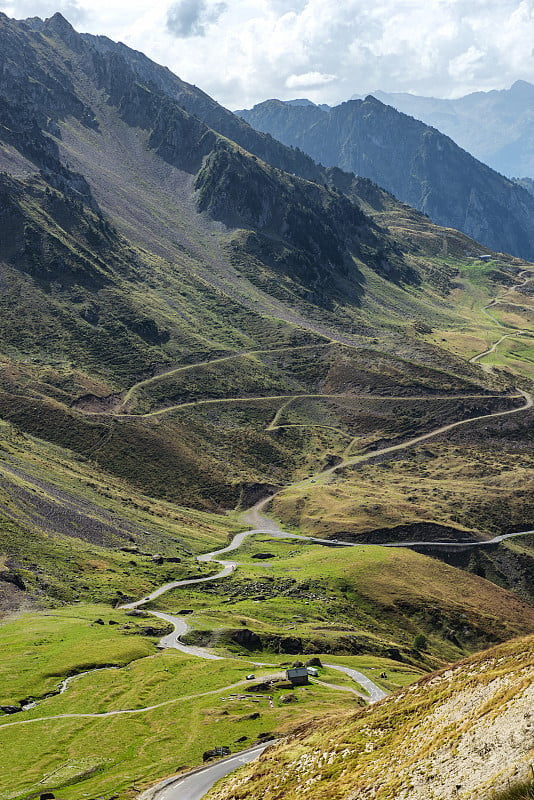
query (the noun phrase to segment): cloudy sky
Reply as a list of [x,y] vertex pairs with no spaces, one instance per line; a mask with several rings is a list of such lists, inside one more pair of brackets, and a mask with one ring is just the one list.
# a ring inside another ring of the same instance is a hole
[[229,108],[243,108],[271,97],[286,99],[301,97],[332,104],[378,89],[447,97],[459,96],[470,91],[506,88],[517,78],[534,81],[534,0],[154,0],[150,3],[137,0],[0,0],[0,10],[13,17],[48,16],[59,10],[80,31],[103,34],[142,51],[189,82],[196,84]]

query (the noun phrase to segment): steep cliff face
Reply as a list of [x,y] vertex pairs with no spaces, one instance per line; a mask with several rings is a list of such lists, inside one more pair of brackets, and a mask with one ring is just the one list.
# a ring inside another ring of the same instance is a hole
[[185,111],[205,123],[206,125],[272,165],[313,181],[322,180],[322,170],[311,158],[302,152],[296,152],[284,146],[268,134],[259,132],[219,104],[199,88],[183,81],[167,69],[153,62],[142,53],[135,51],[121,43],[116,43],[106,37],[82,34],[79,40],[90,46],[93,52],[102,57],[101,66],[112,79],[115,68],[121,64],[127,66],[134,81],[146,86],[150,86],[176,103]]
[[381,103],[372,97],[362,100],[350,101],[331,109],[312,106],[295,106],[272,100],[240,113],[244,119],[260,130],[267,131],[288,145],[300,148],[322,164],[339,167],[371,179],[403,201],[417,208],[439,224],[456,228],[479,240],[488,247],[528,258],[534,257],[534,200],[525,190],[478,161],[438,131]]
[[305,182],[291,175],[285,175],[265,164],[253,159],[243,159],[239,152],[220,141],[210,154],[196,178],[199,208],[232,227],[246,227],[255,231],[253,251],[261,254],[271,265],[275,263],[314,288],[320,287],[331,295],[344,278],[358,283],[358,270],[354,262],[354,256],[391,280],[418,283],[420,279],[416,271],[406,266],[400,248],[372,223],[359,207],[343,195],[316,184]]

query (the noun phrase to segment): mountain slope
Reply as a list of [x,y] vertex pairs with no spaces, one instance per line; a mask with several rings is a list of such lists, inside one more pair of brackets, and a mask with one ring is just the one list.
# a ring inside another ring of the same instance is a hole
[[[385,230],[370,203],[401,207],[371,185],[334,170],[328,175],[309,160],[259,134],[156,65],[118,44],[78,35],[59,14],[46,21],[14,22],[0,17],[3,122],[0,155],[4,238],[2,265],[4,285],[1,330],[5,361],[0,407],[3,416],[30,433],[95,458],[99,464],[148,491],[193,504],[233,506],[248,484],[286,481],[300,461],[301,442],[268,434],[269,396],[321,389],[322,378],[304,382],[288,359],[267,376],[265,365],[255,365],[254,394],[259,397],[262,425],[249,415],[241,428],[229,417],[219,426],[201,408],[160,418],[118,416],[124,396],[136,383],[171,368],[254,351],[331,344],[368,346],[376,335],[392,356],[412,357],[428,365],[428,386],[436,384],[435,362],[477,386],[488,384],[479,370],[423,341],[410,322],[414,317],[455,314],[452,304],[445,308],[434,286],[422,287],[430,271],[427,257]],[[214,131],[172,99],[179,89],[197,109],[204,102],[217,125],[233,125],[237,135],[247,134],[257,151],[268,143],[290,169],[299,160],[332,184],[342,184],[348,195],[279,170]],[[232,397],[250,397],[252,376],[238,369]],[[170,405],[195,398],[174,389],[159,402]],[[443,234],[420,218],[429,236],[440,250]],[[450,232],[460,251],[476,250],[476,245]],[[207,397],[201,386],[195,399]]]
[[[2,340],[9,372],[15,362],[27,377],[4,378],[1,413],[36,434],[84,452],[94,450],[107,466],[157,492],[166,484],[177,497],[190,490],[180,478],[175,490],[160,471],[167,453],[171,470],[193,477],[213,502],[234,503],[239,495],[239,485],[224,498],[219,495],[215,453],[201,468],[199,439],[182,425],[163,434],[131,421],[115,434],[115,421],[81,417],[68,406],[87,394],[109,397],[171,364],[186,363],[249,349],[320,342],[323,336],[305,332],[315,326],[294,310],[257,291],[230,263],[237,260],[264,269],[274,282],[282,271],[285,297],[300,299],[313,315],[318,301],[327,307],[343,295],[359,296],[361,279],[357,262],[419,280],[385,233],[353,203],[319,185],[297,179],[252,158],[238,146],[219,136],[162,92],[139,84],[128,62],[114,52],[102,54],[57,15],[45,23],[15,23],[1,17],[2,59],[2,220],[3,299]],[[137,469],[124,458],[124,447],[114,456],[109,445],[127,440],[154,470]],[[214,220],[222,220],[243,231],[235,238]],[[108,443],[103,450],[94,443],[101,438]],[[244,184],[249,194],[239,198]],[[161,476],[147,484],[148,475]]]
[[[59,14],[46,21],[15,22],[0,16],[0,58],[3,125],[0,132],[2,312],[1,318],[0,415],[15,428],[71,451],[146,494],[213,511],[244,506],[275,489],[321,470],[349,446],[370,447],[384,435],[396,442],[441,423],[520,406],[514,373],[486,373],[432,331],[443,330],[473,349],[493,336],[495,324],[479,309],[526,265],[507,256],[487,264],[473,312],[467,288],[479,245],[456,231],[439,228],[371,183],[335,168],[327,170],[243,124],[200,92],[126,47],[77,33]],[[231,125],[236,137],[248,136],[257,154],[272,146],[289,173],[245,150],[198,118],[202,108],[216,126]],[[321,176],[318,183],[291,173],[296,168]],[[195,117],[172,94],[198,111]]]
[[330,109],[310,105],[296,106],[271,99],[239,114],[258,130],[267,131],[284,143],[301,149],[323,164],[337,167],[371,179],[403,201],[429,215],[434,222],[461,230],[491,248],[527,258],[534,258],[534,200],[526,191],[478,161],[437,130],[407,116],[371,97],[361,100],[350,101]]
[[266,751],[260,759],[207,795],[212,800],[245,800],[284,798],[291,800],[313,797],[319,800],[355,800],[362,797],[380,800],[446,800],[457,795],[468,800],[490,797],[493,790],[503,788],[528,777],[528,766],[532,753],[532,732],[531,709],[534,700],[532,648],[534,641],[531,637],[503,645],[424,679],[363,712],[299,727],[293,734]]

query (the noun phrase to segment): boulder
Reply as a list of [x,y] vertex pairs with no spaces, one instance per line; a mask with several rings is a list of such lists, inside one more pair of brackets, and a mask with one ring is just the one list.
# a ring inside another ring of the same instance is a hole
[[23,591],[26,591],[26,586],[21,576],[14,572],[10,571],[0,572],[0,581],[7,582],[12,584]]
[[291,693],[281,696],[280,701],[281,703],[286,704],[293,703],[297,701],[297,698],[295,694]]
[[203,762],[211,760],[218,757],[227,756],[231,754],[230,748],[226,746],[219,746],[209,750],[205,751],[203,754]]

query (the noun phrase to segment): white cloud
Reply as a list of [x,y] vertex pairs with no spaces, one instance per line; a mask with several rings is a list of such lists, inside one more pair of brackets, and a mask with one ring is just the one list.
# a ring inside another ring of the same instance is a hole
[[222,2],[210,4],[205,0],[178,0],[169,9],[167,13],[167,30],[173,35],[179,38],[186,38],[192,36],[205,36],[208,26],[217,21],[227,8],[226,3]]
[[142,51],[231,108],[244,107],[272,96],[287,99],[304,90],[312,101],[334,103],[378,89],[451,97],[480,89],[503,88],[519,78],[534,81],[534,0],[381,0],[373,5],[367,0],[205,0],[156,0],[149,6],[142,0],[21,0],[0,0],[0,10],[17,18],[34,15],[47,16],[59,9],[78,29],[105,34]]
[[318,72],[309,72],[297,75],[293,74],[288,77],[285,82],[285,86],[290,89],[313,89],[322,87],[335,81],[337,76]]

